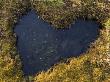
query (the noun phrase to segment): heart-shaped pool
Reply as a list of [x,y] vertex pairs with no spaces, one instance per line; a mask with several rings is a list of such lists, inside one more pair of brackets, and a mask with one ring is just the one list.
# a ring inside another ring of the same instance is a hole
[[90,21],[78,20],[74,23],[76,24],[72,24],[70,29],[62,30],[56,30],[50,25],[39,18],[37,14],[35,14],[35,11],[31,11],[21,18],[19,22],[16,26],[14,30],[18,38],[17,42],[17,46],[18,50],[19,51],[23,66],[23,70],[26,75],[31,75],[35,74],[40,71],[45,70],[46,70],[63,58],[74,57],[79,56],[87,50],[91,42],[93,42],[98,37],[99,31],[99,25],[94,21]]

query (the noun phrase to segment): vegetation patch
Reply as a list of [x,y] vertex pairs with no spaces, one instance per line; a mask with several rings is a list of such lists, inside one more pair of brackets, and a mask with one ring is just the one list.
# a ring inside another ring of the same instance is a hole
[[95,0],[97,1],[89,0],[76,0],[78,1],[74,0],[61,0],[64,2],[59,5],[56,5],[56,3],[59,4],[59,2],[58,2],[59,0],[53,0],[57,2],[55,3],[54,3],[51,1],[38,1],[34,0],[34,1],[32,0],[32,3],[33,7],[41,17],[42,19],[48,22],[54,26],[54,27],[59,29],[60,28],[66,28],[64,27],[68,28],[71,23],[79,18],[88,19],[93,19],[100,23],[102,23],[105,19],[109,18],[110,14],[109,11],[110,13],[110,3],[106,1],[106,2],[103,0],[99,1]]
[[[67,26],[74,21],[72,20],[75,19],[73,12],[77,12],[76,11],[71,9],[72,7],[72,2],[68,2],[68,6],[65,2],[64,4],[64,0],[62,3],[56,0],[56,2],[55,0],[54,1],[50,1],[46,0],[48,1],[39,1],[35,0],[32,2],[33,8],[34,9],[35,9],[39,15],[40,15],[42,19],[48,22],[52,25],[57,28],[63,28]],[[55,5],[58,4],[60,5]],[[55,1],[55,2],[54,4],[54,2]]]
[[27,8],[29,8],[28,5],[29,3],[28,2],[23,0],[24,1],[16,0],[0,0],[0,82],[22,82],[26,79],[24,79],[24,75],[21,69],[21,62],[19,56],[17,52],[16,45],[16,37],[14,33],[13,32],[13,28],[18,19],[22,13],[26,11]]
[[54,66],[46,72],[40,72],[42,73],[36,75],[34,79],[35,82],[109,82],[110,80],[110,57],[108,53],[109,51],[110,35],[109,37],[110,27],[110,4],[109,0],[99,0],[72,0],[57,0],[51,1],[25,0],[0,0],[0,82],[26,82],[26,79],[22,71],[21,62],[18,54],[16,48],[16,36],[13,32],[13,28],[14,26],[18,21],[19,17],[29,9],[30,9],[30,5],[31,3],[33,9],[34,9],[38,12],[41,17],[41,18],[50,23],[56,28],[64,28],[68,26],[75,20],[78,18],[89,19],[94,19],[102,25],[102,29],[100,32],[100,36],[93,44],[92,43],[90,48],[86,53],[81,56],[77,58],[72,58],[68,59],[66,63],[58,63],[60,64]]

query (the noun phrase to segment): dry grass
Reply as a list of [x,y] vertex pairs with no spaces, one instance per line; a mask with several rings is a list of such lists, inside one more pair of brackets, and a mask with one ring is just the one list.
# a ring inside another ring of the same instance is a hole
[[[49,22],[53,25],[58,28],[62,28],[69,25],[72,22],[79,17],[87,18],[89,19],[93,19],[95,18],[97,22],[100,22],[103,26],[103,30],[100,31],[100,37],[96,40],[88,51],[80,57],[76,58],[72,58],[68,59],[68,63],[60,63],[47,71],[48,72],[43,72],[35,77],[35,82],[80,82],[109,82],[110,80],[110,66],[108,63],[108,56],[106,52],[106,45],[110,42],[108,38],[107,37],[107,31],[109,26],[110,22],[105,22],[105,20],[110,20],[110,2],[105,5],[108,7],[103,6],[103,3],[106,4],[103,2],[97,2],[96,6],[94,8],[93,4],[83,3],[79,1],[81,0],[74,1],[76,0],[72,0],[72,2],[68,0],[63,0],[66,2],[58,4],[60,3],[56,2],[55,4],[51,2],[37,2],[34,0],[36,2],[31,2],[32,6],[39,14],[43,19]],[[0,82],[26,82],[25,77],[24,79],[23,73],[21,69],[21,62],[15,46],[16,42],[16,38],[14,33],[13,32],[13,28],[16,22],[18,22],[19,16],[21,16],[25,11],[26,13],[26,9],[30,7],[30,3],[26,0],[0,0]],[[86,5],[82,8],[82,4]]]

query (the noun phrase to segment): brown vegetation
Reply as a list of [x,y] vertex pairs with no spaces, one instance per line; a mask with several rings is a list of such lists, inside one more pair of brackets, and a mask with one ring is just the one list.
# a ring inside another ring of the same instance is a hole
[[[110,68],[109,57],[107,51],[109,51],[109,47],[105,47],[110,43],[109,35],[110,29],[110,3],[108,2],[103,2],[106,0],[95,0],[95,4],[92,0],[70,0],[72,1],[66,0],[62,0],[60,1],[64,1],[60,3],[56,1],[57,2],[48,2],[50,1],[45,2],[34,0],[30,1],[34,10],[35,9],[43,19],[50,23],[54,26],[58,28],[62,28],[67,26],[71,23],[78,18],[90,19],[94,19],[98,22],[102,24],[103,28],[100,32],[100,36],[92,45],[91,43],[91,48],[84,54],[80,57],[76,58],[71,58],[67,60],[70,63],[60,63],[47,71],[48,72],[43,72],[35,77],[35,82],[84,82],[109,82],[110,80]],[[16,37],[14,33],[13,34],[13,29],[14,25],[18,22],[19,16],[21,16],[26,10],[30,8],[30,4],[29,0],[0,0],[0,82],[26,82],[24,75],[21,69],[21,62],[18,54],[16,48]]]

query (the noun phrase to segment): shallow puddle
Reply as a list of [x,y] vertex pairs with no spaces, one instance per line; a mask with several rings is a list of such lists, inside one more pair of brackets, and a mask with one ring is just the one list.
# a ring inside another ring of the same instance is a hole
[[37,13],[36,15],[34,11],[31,11],[29,12],[21,18],[19,22],[16,26],[14,30],[18,38],[17,45],[18,51],[19,51],[23,66],[23,70],[26,75],[31,75],[35,74],[40,71],[45,70],[46,70],[52,66],[54,64],[59,61],[63,58],[73,57],[80,56],[80,54],[84,53],[88,48],[91,42],[93,42],[98,37],[99,31],[99,25],[94,21],[90,21],[78,20],[74,23],[76,24],[72,24],[70,29],[68,30],[56,30],[51,26],[47,23],[42,20],[43,19],[38,18]]

